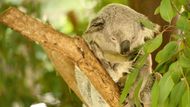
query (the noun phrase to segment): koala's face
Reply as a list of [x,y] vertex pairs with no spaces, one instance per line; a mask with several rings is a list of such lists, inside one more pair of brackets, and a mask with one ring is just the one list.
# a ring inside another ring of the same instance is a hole
[[84,36],[88,43],[92,42],[97,44],[102,50],[102,51],[106,51],[118,53],[124,55],[128,53],[135,48],[143,44],[145,38],[150,38],[154,35],[153,31],[144,27],[139,21],[142,17],[142,19],[148,19],[143,15],[138,13],[126,6],[122,5],[117,5],[113,4],[107,6],[101,10],[97,17],[92,20]]

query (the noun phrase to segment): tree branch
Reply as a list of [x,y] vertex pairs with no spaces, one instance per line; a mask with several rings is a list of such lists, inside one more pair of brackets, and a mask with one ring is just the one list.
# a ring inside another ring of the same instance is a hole
[[[96,89],[102,96],[105,100],[111,107],[115,107],[118,106],[119,98],[119,93],[118,88],[107,72],[105,70],[90,50],[82,38],[78,37],[73,38],[69,37],[68,36],[53,29],[50,25],[46,25],[35,19],[29,16],[28,16],[17,9],[12,7],[12,8],[7,9],[4,13],[0,15],[0,22],[6,25],[16,31],[20,33],[31,40],[37,42],[45,49],[49,56],[51,60],[54,64],[57,70],[58,71],[69,86],[79,97],[83,101],[82,97],[79,92],[77,88],[75,79],[73,75],[74,75],[74,73],[73,69],[68,66],[62,66],[68,64],[61,62],[64,60],[63,59],[71,63],[71,66],[75,64],[80,68],[89,79]],[[64,68],[69,67],[66,69]]]

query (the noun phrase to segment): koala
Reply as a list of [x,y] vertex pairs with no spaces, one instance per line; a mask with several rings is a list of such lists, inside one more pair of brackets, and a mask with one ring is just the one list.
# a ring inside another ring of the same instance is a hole
[[[154,33],[158,31],[159,28],[156,24],[153,29],[146,28],[141,22],[141,20],[148,20],[147,17],[135,11],[127,6],[119,4],[110,4],[105,6],[90,23],[87,29],[83,35],[83,37],[88,44],[90,48],[114,81],[116,84],[123,77],[130,72],[133,67],[133,64],[138,54],[141,53],[139,47],[146,42],[144,40],[150,39],[154,37]],[[93,107],[110,107],[104,100],[101,95],[97,92],[91,83],[85,75],[81,72],[78,67],[75,71],[75,76],[79,90],[83,96],[88,106]],[[150,91],[147,91],[142,88],[143,92],[140,96],[146,96],[141,100],[145,101],[147,99],[149,100],[150,97],[145,95],[148,95]],[[129,107],[133,107],[133,103],[129,103],[125,106]],[[150,86],[146,84],[147,79],[143,84],[145,84],[144,86]],[[145,99],[145,97],[149,97],[148,98]],[[127,98],[130,100],[130,97]],[[148,77],[148,75],[145,76]]]
[[129,57],[133,56],[139,52],[135,50],[145,42],[145,40],[153,38],[154,34],[158,29],[158,25],[157,27],[156,24],[154,30],[146,28],[140,21],[141,20],[147,20],[149,19],[145,16],[135,11],[127,6],[119,4],[110,4],[106,6],[105,6],[98,14],[90,23],[86,31],[83,36],[83,37],[89,45],[91,49],[95,55],[100,61],[104,67],[108,72],[114,81],[116,82],[125,74],[129,73],[130,69],[132,69],[133,60]]

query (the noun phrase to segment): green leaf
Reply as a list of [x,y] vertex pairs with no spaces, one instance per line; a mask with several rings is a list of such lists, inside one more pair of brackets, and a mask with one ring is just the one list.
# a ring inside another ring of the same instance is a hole
[[165,73],[166,72],[168,67],[166,63],[160,63],[156,66],[155,71],[161,73]]
[[184,81],[180,81],[177,85],[175,85],[171,92],[170,99],[170,105],[169,103],[170,107],[177,107],[177,106],[180,102],[183,94],[184,94],[186,87]]
[[158,106],[160,107],[169,107],[169,99],[165,99],[167,100],[162,104]]
[[160,12],[160,6],[158,6],[155,11],[154,14],[155,15],[159,14]]
[[151,99],[152,103],[151,101],[151,107],[158,107],[158,103],[159,93],[159,88],[158,81],[155,81],[155,82],[152,88],[151,95]]
[[140,107],[141,105],[141,104],[138,97],[139,93],[142,83],[143,79],[140,79],[137,84],[137,86],[134,91],[134,100],[137,107]]
[[[183,16],[189,18],[189,13],[187,11],[183,11],[181,14],[181,16]],[[179,20],[179,19],[178,18],[178,20]]]
[[160,13],[162,18],[166,21],[170,23],[172,19],[175,15],[175,13],[172,7],[170,0],[162,0],[160,6]]
[[190,93],[188,89],[187,89],[183,95],[182,98],[182,107],[189,107],[190,103]]
[[183,54],[179,56],[179,63],[182,67],[186,68],[190,68],[190,59]]
[[146,61],[149,54],[145,54],[145,55],[139,57],[134,65],[135,68],[140,69],[141,69],[141,67],[145,64],[145,60]]
[[156,24],[152,23],[150,20],[146,19],[140,19],[140,23],[146,27],[147,28],[153,30],[155,29]]
[[178,47],[177,42],[173,41],[171,42],[169,42],[161,51],[160,50],[156,56],[155,60],[159,63],[162,63],[168,60],[174,55],[175,55],[178,49]]
[[188,58],[190,59],[190,54],[189,56],[190,52],[190,48],[189,47],[185,47],[187,48],[184,48],[184,55]]
[[125,85],[120,97],[120,104],[122,104],[125,100],[127,96],[127,95],[129,92],[132,85],[135,81],[138,74],[138,72],[139,70],[135,68],[136,69],[132,70],[134,71],[129,74],[128,75],[127,79],[125,83]]
[[159,48],[162,42],[162,33],[161,33],[157,35],[156,38],[153,39],[146,42],[143,47],[144,48],[144,52],[148,54],[153,52],[154,51],[158,48]]
[[170,93],[174,85],[174,83],[171,77],[171,76],[170,72],[166,72],[168,73],[165,73],[163,77],[160,81],[159,84],[160,90],[159,94],[160,92],[159,97],[159,102],[161,105],[164,104]]
[[183,16],[180,16],[180,17],[176,24],[177,28],[181,29],[182,30],[190,30],[190,21],[188,20],[189,19]]
[[188,0],[179,0],[179,3],[182,5],[184,5],[188,3]]
[[182,74],[183,70],[178,61],[177,61],[173,63],[172,63],[169,68],[168,72],[171,72],[171,75],[174,82],[177,83],[180,79],[182,75],[181,72]]
[[172,0],[172,2],[175,7],[174,6],[176,12],[176,8],[178,11],[181,9],[182,5],[184,5],[184,1],[186,0]]
[[134,66],[135,68],[130,72],[132,73],[128,74],[127,79],[125,83],[125,85],[120,97],[119,101],[121,105],[125,100],[126,99],[128,92],[129,94],[130,89],[135,81],[138,75],[139,71],[140,68],[141,70],[141,68],[144,64],[147,58],[148,54],[143,55],[145,56],[140,57],[137,61]]
[[188,46],[190,47],[190,33],[186,34],[185,35],[185,40]]

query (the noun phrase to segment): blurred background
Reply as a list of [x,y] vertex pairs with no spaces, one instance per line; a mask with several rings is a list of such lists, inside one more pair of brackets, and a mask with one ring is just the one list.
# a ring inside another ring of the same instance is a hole
[[[68,87],[59,74],[56,73],[54,68],[48,58],[46,54],[40,46],[35,43],[30,41],[11,29],[1,24],[0,25],[0,107],[64,107],[81,107],[82,105],[80,100],[76,96]],[[56,29],[62,32],[71,36],[76,35],[81,36],[85,30],[87,26],[90,19],[94,17],[97,11],[107,4],[115,2],[124,4],[128,4],[127,0],[0,0],[0,12],[2,12],[9,7],[12,6],[16,7],[25,12],[29,15],[33,17],[37,18],[41,20],[45,23],[50,24]],[[36,104],[41,106],[33,106]]]

